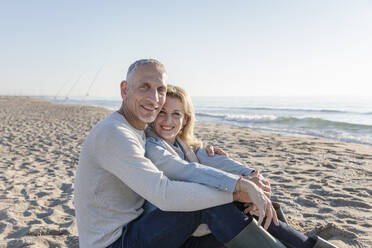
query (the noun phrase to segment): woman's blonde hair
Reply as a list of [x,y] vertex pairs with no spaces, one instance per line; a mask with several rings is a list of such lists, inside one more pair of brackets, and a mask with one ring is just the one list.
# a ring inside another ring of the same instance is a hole
[[184,109],[184,114],[186,119],[186,123],[183,128],[182,128],[178,134],[179,137],[189,146],[195,149],[195,148],[199,148],[202,146],[202,142],[196,138],[195,139],[194,132],[195,118],[195,114],[191,99],[187,93],[183,88],[177,86],[169,85],[167,87],[167,97],[174,97],[180,100],[183,105]]

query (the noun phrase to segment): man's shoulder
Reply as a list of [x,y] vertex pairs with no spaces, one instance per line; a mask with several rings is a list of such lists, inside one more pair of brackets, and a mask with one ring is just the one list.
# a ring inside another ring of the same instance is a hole
[[87,138],[85,142],[90,145],[92,149],[93,149],[97,152],[101,151],[106,153],[109,151],[120,151],[121,154],[132,155],[130,154],[144,153],[145,147],[145,141],[141,134],[128,124],[123,117],[113,116],[108,116],[107,118],[101,121],[92,129]]
[[91,132],[96,138],[101,139],[109,139],[122,137],[133,138],[137,140],[139,138],[138,135],[132,126],[129,125],[125,119],[116,112],[114,112],[101,121],[96,124],[92,129]]
[[96,127],[98,128],[96,129],[101,129],[106,131],[110,131],[125,130],[130,132],[134,132],[134,128],[126,121],[126,119],[116,112],[114,112],[101,121],[97,123]]

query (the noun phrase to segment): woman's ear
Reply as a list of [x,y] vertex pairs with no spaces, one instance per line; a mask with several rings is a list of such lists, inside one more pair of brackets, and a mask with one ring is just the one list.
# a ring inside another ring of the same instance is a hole
[[185,115],[183,121],[182,125],[183,127],[181,128],[184,128],[187,124],[189,120],[189,117]]

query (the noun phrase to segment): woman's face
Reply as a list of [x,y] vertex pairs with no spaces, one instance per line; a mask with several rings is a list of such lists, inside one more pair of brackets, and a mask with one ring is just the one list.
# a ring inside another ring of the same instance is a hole
[[167,97],[164,105],[154,122],[154,127],[157,134],[162,138],[168,141],[173,144],[177,135],[186,123],[186,117],[184,113],[184,108],[181,100],[175,97]]

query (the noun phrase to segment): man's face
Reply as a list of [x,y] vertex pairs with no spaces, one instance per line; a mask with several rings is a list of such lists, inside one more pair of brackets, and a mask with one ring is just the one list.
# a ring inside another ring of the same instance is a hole
[[153,122],[164,104],[166,97],[166,73],[161,67],[151,64],[139,65],[127,80],[129,82],[123,81],[121,85],[121,92],[124,104],[124,110],[126,118],[131,125],[137,129],[143,130],[147,123]]

